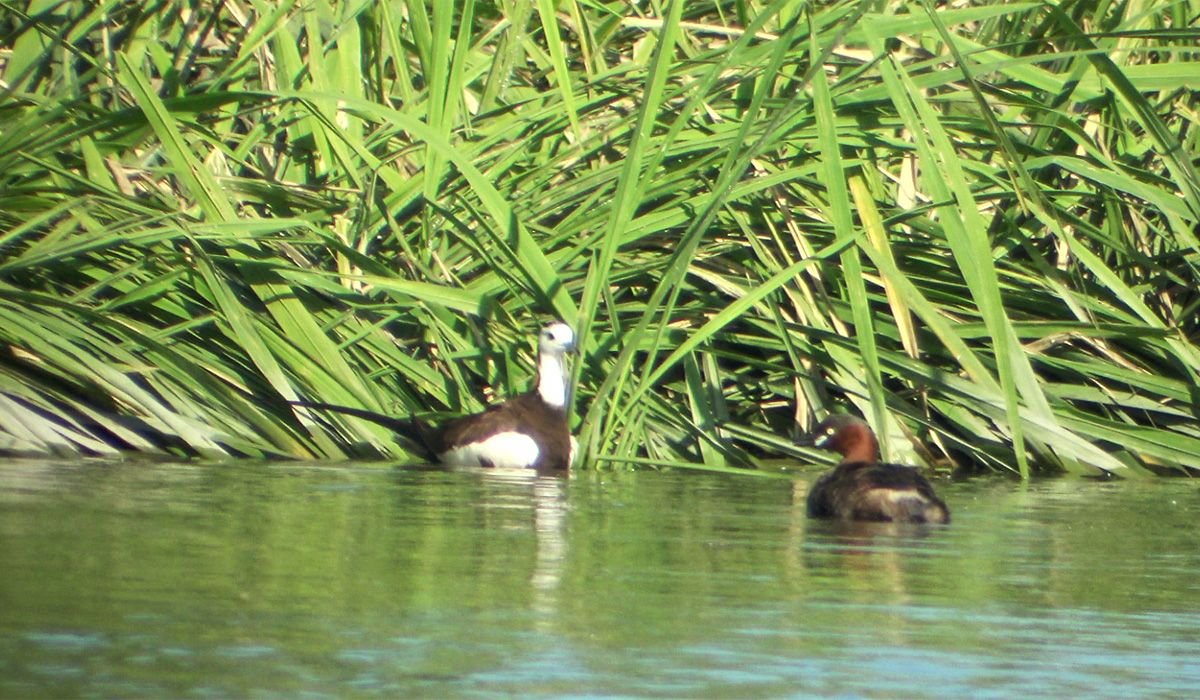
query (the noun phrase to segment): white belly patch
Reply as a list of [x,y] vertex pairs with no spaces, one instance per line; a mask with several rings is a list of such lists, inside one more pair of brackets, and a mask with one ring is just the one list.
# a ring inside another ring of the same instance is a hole
[[539,447],[529,435],[513,432],[505,432],[494,435],[483,441],[471,443],[454,448],[443,453],[440,458],[443,463],[456,466],[484,466],[502,468],[524,468],[531,467],[539,456]]

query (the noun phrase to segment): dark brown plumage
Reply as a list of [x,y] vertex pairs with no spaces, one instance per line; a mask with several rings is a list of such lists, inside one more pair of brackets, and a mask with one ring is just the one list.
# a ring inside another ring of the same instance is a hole
[[427,459],[452,465],[551,470],[564,470],[570,466],[574,453],[567,416],[570,400],[564,356],[575,348],[573,332],[564,323],[553,323],[544,328],[539,341],[539,375],[536,387],[505,402],[488,407],[482,412],[451,419],[435,427],[418,418],[394,418],[370,411],[324,403],[297,402],[298,405],[348,414],[383,425],[409,441],[413,449]]
[[[531,435],[539,444],[539,453],[531,468],[540,469],[568,469],[571,457],[571,448],[566,409],[553,407],[543,400],[538,390],[535,389],[519,395],[501,404],[491,406],[480,413],[452,419],[440,425],[433,433],[438,442],[435,448],[441,459],[453,447],[485,441],[491,435],[508,432]],[[482,466],[498,466],[493,463]]]
[[[435,426],[417,417],[397,418],[366,410],[319,402],[292,402],[296,405],[355,416],[387,427],[411,443],[409,447],[429,461],[447,462],[446,454],[458,446],[480,442],[497,433],[508,432],[530,434],[529,426],[541,426],[538,431],[541,442],[538,457],[530,467],[536,469],[566,469],[569,465],[572,451],[565,409],[557,410],[547,405],[535,389],[517,396],[503,403],[489,406],[482,412],[450,419]],[[498,465],[487,463],[480,466],[492,467]]]
[[865,521],[928,523],[949,523],[950,515],[945,503],[938,498],[929,481],[914,468],[900,465],[880,463],[876,438],[867,424],[858,418],[843,414],[834,414],[818,425],[809,438],[798,442],[837,452],[843,455],[843,460],[835,469],[819,477],[808,492],[807,513],[811,518]]

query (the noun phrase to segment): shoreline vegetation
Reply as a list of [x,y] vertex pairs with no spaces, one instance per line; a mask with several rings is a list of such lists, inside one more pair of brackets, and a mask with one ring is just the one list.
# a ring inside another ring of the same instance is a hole
[[0,452],[11,455],[158,455],[187,458],[407,458],[385,429],[354,417],[319,415],[288,402],[327,402],[399,416],[469,413],[524,389],[532,379],[536,328],[557,316],[575,327],[581,342],[574,416],[585,466],[607,468],[649,463],[719,469],[815,455],[791,446],[797,420],[809,427],[826,410],[856,411],[877,427],[885,459],[965,472],[1183,474],[1200,471],[1200,68],[1193,35],[1200,3],[810,2],[293,1],[105,2],[37,0],[5,3],[0,30]]

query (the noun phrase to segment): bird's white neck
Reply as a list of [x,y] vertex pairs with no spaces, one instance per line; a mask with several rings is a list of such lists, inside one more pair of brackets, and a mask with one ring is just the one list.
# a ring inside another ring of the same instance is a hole
[[542,399],[547,405],[557,408],[564,408],[568,400],[567,373],[564,354],[559,353],[541,352],[539,356],[539,373],[538,392]]

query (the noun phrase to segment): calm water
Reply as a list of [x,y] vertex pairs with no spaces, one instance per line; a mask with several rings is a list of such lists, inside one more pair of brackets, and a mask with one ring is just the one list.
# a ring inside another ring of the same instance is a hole
[[0,697],[487,698],[491,697],[634,698],[1186,698],[1200,695],[1200,493],[1195,482],[1105,483],[1060,480],[1023,486],[998,479],[939,486],[956,519],[945,528],[855,531],[805,520],[803,506],[805,481],[685,473],[583,474],[568,481],[465,472],[265,465],[131,465],[12,462],[0,464]]

